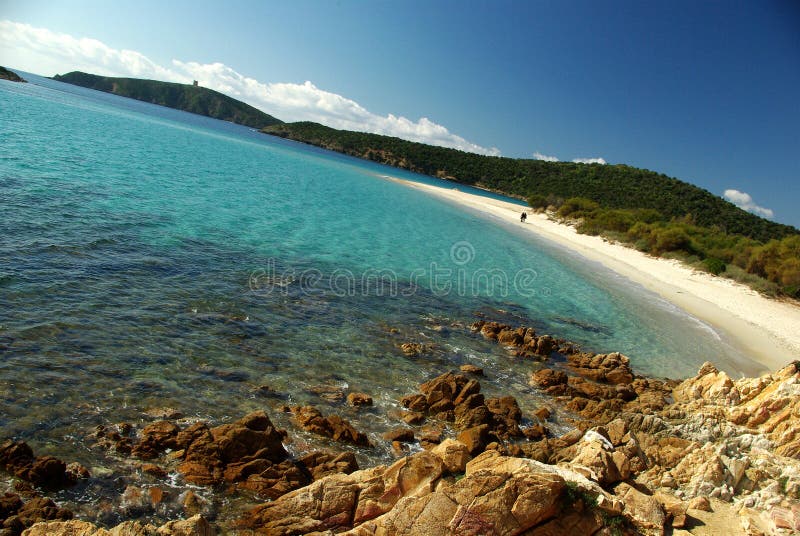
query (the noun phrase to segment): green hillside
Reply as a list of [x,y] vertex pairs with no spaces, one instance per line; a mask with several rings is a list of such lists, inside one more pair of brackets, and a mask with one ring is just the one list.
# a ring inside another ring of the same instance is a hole
[[0,79],[8,80],[14,82],[25,82],[27,81],[20,77],[14,72],[9,70],[4,67],[0,66]]
[[[482,187],[527,200],[532,207],[542,209],[550,208],[562,219],[576,221],[579,232],[605,235],[652,254],[678,256],[702,269],[736,278],[762,290],[800,296],[800,231],[793,227],[768,220],[752,214],[697,186],[651,171],[624,165],[583,164],[485,156],[375,134],[338,130],[308,121],[266,127],[263,132],[424,174]],[[761,285],[759,278],[770,284]]]
[[192,85],[133,78],[120,78],[106,77],[75,71],[67,74],[53,76],[54,80],[152,103],[260,129],[272,125],[282,124],[281,121],[247,104],[211,89]]

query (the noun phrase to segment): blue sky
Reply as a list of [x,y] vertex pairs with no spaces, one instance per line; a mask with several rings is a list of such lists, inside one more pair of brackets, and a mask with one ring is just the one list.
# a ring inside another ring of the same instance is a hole
[[130,2],[0,0],[0,64],[48,76],[80,68],[104,74],[180,80],[197,79],[287,120],[313,119],[336,127],[373,131],[481,152],[514,157],[552,156],[565,160],[597,158],[652,169],[696,184],[718,195],[733,189],[730,198],[762,213],[800,227],[800,21],[800,5],[797,1],[653,2],[649,1],[391,2],[144,1]]

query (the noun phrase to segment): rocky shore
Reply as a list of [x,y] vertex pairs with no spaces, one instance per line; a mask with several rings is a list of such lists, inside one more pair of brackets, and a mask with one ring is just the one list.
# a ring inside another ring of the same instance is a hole
[[[36,456],[26,443],[9,440],[0,445],[0,467],[14,480],[14,492],[0,496],[0,535],[109,535],[312,534],[385,535],[734,534],[790,534],[800,532],[800,362],[791,363],[776,372],[756,378],[733,379],[707,362],[694,377],[681,381],[648,378],[636,375],[625,355],[584,353],[576,345],[521,327],[483,321],[474,323],[471,331],[506,347],[511,358],[530,362],[530,386],[549,395],[549,402],[526,415],[512,396],[486,397],[481,391],[482,369],[471,364],[441,375],[400,398],[383,438],[396,457],[395,463],[360,469],[352,449],[375,449],[369,438],[338,415],[325,415],[313,406],[276,405],[269,411],[290,415],[296,431],[278,430],[267,411],[256,411],[233,422],[213,427],[203,421],[189,422],[167,411],[139,430],[124,423],[99,427],[91,433],[97,447],[131,459],[131,466],[151,478],[152,485],[126,490],[128,505],[165,503],[169,479],[178,479],[197,487],[172,499],[179,506],[171,521],[159,527],[133,520],[105,529],[79,519],[53,501],[58,490],[93,480],[89,469],[48,456]],[[209,511],[201,490],[245,499],[250,505],[231,517]],[[326,437],[335,448],[292,455],[284,446],[300,431]],[[344,403],[359,409],[373,404],[369,394],[351,392]]]

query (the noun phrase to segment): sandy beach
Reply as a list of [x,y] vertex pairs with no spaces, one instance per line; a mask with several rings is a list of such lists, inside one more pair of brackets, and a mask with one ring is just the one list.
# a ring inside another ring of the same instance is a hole
[[520,205],[464,192],[455,187],[439,187],[388,177],[405,185],[494,217],[516,222],[525,230],[569,248],[590,260],[595,261],[654,292],[720,331],[755,361],[764,366],[764,372],[773,371],[800,357],[800,307],[792,303],[768,298],[739,283],[685,266],[678,261],[653,257],[623,245],[611,243],[601,237],[578,234],[572,227],[552,221],[544,214],[536,214],[529,210],[527,223],[519,223]]

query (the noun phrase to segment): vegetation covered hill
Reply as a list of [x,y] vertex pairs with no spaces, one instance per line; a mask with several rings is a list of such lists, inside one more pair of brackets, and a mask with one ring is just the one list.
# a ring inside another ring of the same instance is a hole
[[14,72],[9,70],[4,67],[0,66],[0,79],[3,79],[15,82],[27,82],[19,76]]
[[282,124],[280,120],[265,113],[245,103],[213,90],[199,86],[143,79],[106,77],[75,71],[64,75],[57,75],[52,78],[59,81],[173,108],[260,129],[271,125]]
[[[381,135],[338,130],[309,121],[269,126],[263,132],[424,174],[445,178],[526,199],[533,208],[554,210],[559,217],[576,221],[580,232],[607,235],[646,252],[658,255],[677,255],[709,271],[745,280],[763,290],[779,291],[800,297],[800,232],[794,227],[770,221],[745,211],[699,187],[652,171],[624,165],[583,164],[485,156]],[[751,275],[771,281],[771,286],[760,286]]]

